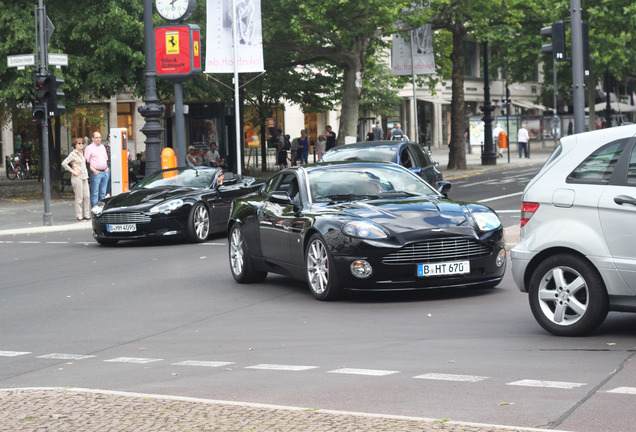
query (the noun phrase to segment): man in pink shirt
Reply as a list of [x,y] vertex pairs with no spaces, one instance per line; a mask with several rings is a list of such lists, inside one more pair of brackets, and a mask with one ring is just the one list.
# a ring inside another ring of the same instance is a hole
[[101,144],[101,133],[96,131],[92,136],[92,143],[84,150],[84,154],[86,161],[89,165],[90,179],[90,187],[91,207],[95,206],[97,202],[101,200],[105,197],[108,183],[110,180],[110,173],[108,167],[108,158],[105,146]]

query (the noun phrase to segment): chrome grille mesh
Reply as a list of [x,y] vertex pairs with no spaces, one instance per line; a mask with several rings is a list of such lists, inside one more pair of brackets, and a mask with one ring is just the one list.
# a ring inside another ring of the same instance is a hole
[[396,252],[389,254],[382,259],[382,263],[389,264],[418,263],[458,260],[474,258],[486,256],[490,254],[490,249],[474,240],[461,238],[463,239],[441,239],[418,243],[406,246]]
[[123,212],[121,213],[105,213],[98,217],[98,222],[104,224],[141,223],[145,223],[150,222],[151,218],[149,216],[139,212]]

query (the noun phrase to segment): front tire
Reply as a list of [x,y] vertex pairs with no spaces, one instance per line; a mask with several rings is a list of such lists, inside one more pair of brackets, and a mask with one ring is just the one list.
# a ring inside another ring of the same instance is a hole
[[229,240],[229,254],[230,268],[234,279],[240,283],[246,283],[261,282],[267,277],[267,272],[259,271],[255,271],[241,230],[238,224],[235,224],[230,231]]
[[208,237],[210,230],[210,221],[209,212],[206,206],[199,202],[194,205],[190,213],[188,221],[187,230],[188,239],[192,242],[197,243],[204,242]]
[[529,289],[529,300],[532,313],[539,324],[549,332],[559,336],[580,336],[589,334],[597,328],[604,320],[609,310],[608,296],[603,281],[595,268],[586,260],[578,256],[567,254],[560,254],[551,257],[542,262],[535,270],[530,280]]
[[311,292],[318,300],[327,301],[336,300],[343,294],[339,284],[333,260],[322,237],[315,233],[310,239],[306,252],[306,256],[305,260],[308,282]]

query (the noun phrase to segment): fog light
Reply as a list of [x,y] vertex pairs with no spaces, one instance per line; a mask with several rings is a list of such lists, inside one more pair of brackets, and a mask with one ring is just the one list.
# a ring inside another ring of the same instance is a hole
[[506,259],[506,253],[505,249],[501,249],[498,254],[496,259],[496,263],[497,267],[500,267],[505,263]]
[[366,278],[372,275],[372,267],[367,261],[363,260],[357,260],[352,262],[350,266],[351,271],[354,276],[358,278]]

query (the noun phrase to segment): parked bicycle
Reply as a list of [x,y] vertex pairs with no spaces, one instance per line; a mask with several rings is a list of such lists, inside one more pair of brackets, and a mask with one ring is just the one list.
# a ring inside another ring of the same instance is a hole
[[[29,176],[28,170],[23,164],[22,158],[20,153],[18,153],[14,156],[5,156],[5,160],[6,174],[8,179],[13,180],[17,178],[20,179],[25,179]],[[28,160],[27,165],[28,167]]]

